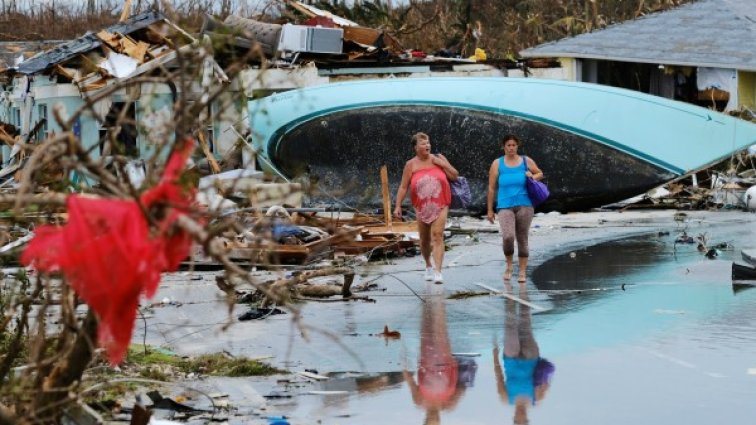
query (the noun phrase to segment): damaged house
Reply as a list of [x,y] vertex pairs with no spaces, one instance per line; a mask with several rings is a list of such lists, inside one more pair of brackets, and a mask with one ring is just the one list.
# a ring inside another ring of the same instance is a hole
[[700,0],[668,11],[656,13],[593,32],[540,45],[519,52],[523,58],[554,58],[560,60],[562,67],[561,79],[596,83],[635,90],[729,112],[736,111],[756,110],[756,51],[751,44],[756,33],[756,0]]
[[[188,34],[159,12],[149,11],[135,15],[107,28],[90,32],[77,39],[57,44],[21,61],[11,54],[0,72],[0,120],[9,140],[15,138],[32,143],[60,130],[52,111],[59,107],[64,117],[85,106],[90,98],[102,98],[74,124],[74,131],[95,155],[109,156],[106,140],[115,135],[118,153],[137,158],[146,158],[152,154],[157,140],[165,140],[179,86],[146,82],[104,96],[98,96],[117,83],[148,76],[162,68],[172,69],[182,53],[199,48],[207,48],[208,58],[203,75],[188,89],[194,91],[187,98],[199,98],[210,84],[225,84],[226,88],[198,120],[210,155],[223,158],[249,135],[247,100],[291,89],[357,79],[441,76],[506,76],[513,63],[479,62],[474,59],[440,57],[404,48],[399,41],[383,30],[366,27],[297,1],[288,1],[288,5],[302,16],[297,24],[272,24],[230,15],[222,23],[208,17],[199,36]],[[3,143],[2,150],[3,178],[22,165],[11,143]],[[231,82],[222,70],[240,60],[246,65]],[[243,150],[240,166],[254,160]]]
[[[170,69],[176,66],[178,56],[198,47],[197,39],[172,23],[162,13],[149,11],[131,17],[97,32],[90,32],[77,39],[62,43],[2,70],[0,101],[0,120],[8,136],[29,143],[44,140],[49,134],[62,131],[53,116],[54,108],[59,108],[63,117],[70,116],[95,98],[91,111],[85,112],[73,125],[73,131],[94,155],[108,156],[108,144],[102,142],[113,135],[117,142],[113,153],[144,158],[153,154],[160,140],[170,140],[172,115],[177,92],[180,88],[171,82],[160,84],[147,81],[111,92],[113,84],[147,76],[160,69]],[[219,149],[222,143],[216,135],[221,125],[213,105],[201,121],[207,126],[202,133],[211,151]],[[2,160],[5,171],[21,165],[11,142],[2,146]],[[226,76],[212,58],[208,57],[202,76],[226,83]],[[238,136],[229,133],[225,136],[231,146],[238,140]],[[203,88],[196,83],[189,88],[199,95]]]

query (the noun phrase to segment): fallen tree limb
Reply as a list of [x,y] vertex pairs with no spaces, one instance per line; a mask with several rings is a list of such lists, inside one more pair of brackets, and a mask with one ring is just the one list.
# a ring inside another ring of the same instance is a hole
[[[286,301],[291,300],[293,292],[296,291],[296,286],[306,282],[310,279],[316,277],[344,274],[344,284],[342,288],[342,295],[346,297],[351,296],[351,287],[354,277],[354,270],[349,267],[328,267],[323,269],[302,272],[288,279],[280,279],[269,286],[268,290],[273,296],[272,300],[278,302],[282,300]],[[271,302],[267,299],[263,303],[264,306]]]

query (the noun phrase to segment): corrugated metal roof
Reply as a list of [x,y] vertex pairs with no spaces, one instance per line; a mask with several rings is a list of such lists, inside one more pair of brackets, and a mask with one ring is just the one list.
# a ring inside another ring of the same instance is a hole
[[[17,72],[28,75],[41,72],[56,64],[59,64],[72,58],[79,54],[87,52],[99,47],[102,44],[95,34],[90,32],[74,40],[59,45],[48,51],[42,52],[23,62],[18,67]],[[129,34],[133,32],[146,27],[156,22],[166,19],[162,13],[153,11],[149,11],[130,17],[127,21],[116,24],[106,28],[105,30],[111,33]]]
[[657,13],[611,26],[594,32],[543,44],[520,52],[522,57],[565,57],[676,65],[716,67],[756,71],[756,0],[702,0],[667,11]]

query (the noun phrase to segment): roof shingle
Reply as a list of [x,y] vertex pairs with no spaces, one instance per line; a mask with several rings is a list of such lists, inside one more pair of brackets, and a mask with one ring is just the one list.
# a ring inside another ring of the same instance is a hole
[[540,45],[520,52],[522,57],[567,57],[674,65],[701,66],[756,71],[756,48],[752,45],[756,40],[756,0],[701,0],[667,11],[648,15],[634,20],[616,24],[601,30]]

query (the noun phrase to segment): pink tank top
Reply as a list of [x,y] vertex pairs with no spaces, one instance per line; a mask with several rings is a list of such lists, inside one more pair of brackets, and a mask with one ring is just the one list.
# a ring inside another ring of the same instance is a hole
[[429,224],[436,220],[444,208],[448,207],[451,203],[451,193],[450,186],[445,173],[440,167],[436,166],[415,171],[412,175],[410,187],[412,204],[416,210],[417,218],[423,222]]

